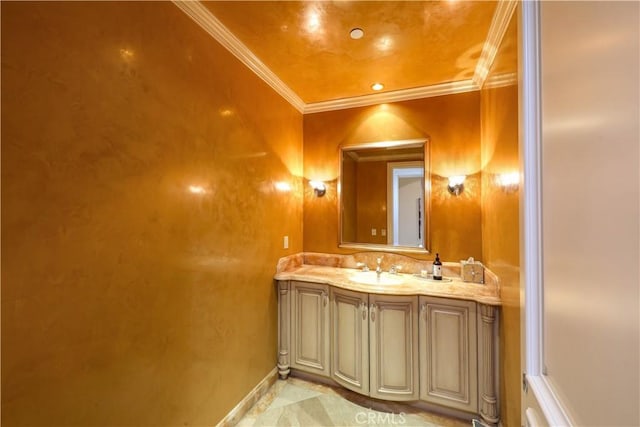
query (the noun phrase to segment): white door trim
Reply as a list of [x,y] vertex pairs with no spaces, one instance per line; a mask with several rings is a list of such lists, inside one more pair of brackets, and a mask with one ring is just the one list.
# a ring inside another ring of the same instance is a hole
[[[396,213],[399,212],[399,203],[398,194],[399,178],[422,178],[424,183],[424,177],[425,173],[424,162],[408,161],[406,162],[388,162],[387,168],[387,244],[396,246],[400,244],[397,241],[399,230],[399,226]],[[421,224],[419,224],[419,230],[422,242],[422,247],[425,246],[424,226],[425,222],[425,201],[423,195],[420,208],[421,220]],[[423,185],[422,194],[425,194]]]
[[[543,312],[544,297],[542,235],[542,213],[541,184],[542,180],[541,157],[541,95],[540,66],[541,62],[540,47],[540,2],[536,1],[520,1],[521,10],[520,73],[520,130],[521,150],[520,154],[521,170],[523,175],[521,191],[522,196],[520,212],[521,234],[520,252],[521,256],[522,320],[522,360],[529,391],[543,412],[544,423],[551,426],[569,426],[573,425],[563,407],[562,403],[553,390],[545,375],[544,360],[544,335]],[[527,399],[523,394],[522,399],[523,413],[527,413],[527,422],[531,423]]]

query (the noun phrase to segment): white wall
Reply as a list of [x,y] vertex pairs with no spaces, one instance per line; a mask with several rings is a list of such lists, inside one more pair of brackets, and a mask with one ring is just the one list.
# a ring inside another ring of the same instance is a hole
[[424,178],[420,177],[411,177],[407,178],[398,178],[398,194],[399,206],[398,219],[399,231],[397,244],[407,246],[417,246],[422,244],[423,239],[419,239],[418,214],[418,199],[423,199],[423,186]]
[[542,211],[544,311],[544,359],[548,379],[574,424],[581,426],[605,426],[640,425],[639,406],[640,355],[639,188],[640,103],[639,98],[639,26],[640,2],[541,2],[542,172]]

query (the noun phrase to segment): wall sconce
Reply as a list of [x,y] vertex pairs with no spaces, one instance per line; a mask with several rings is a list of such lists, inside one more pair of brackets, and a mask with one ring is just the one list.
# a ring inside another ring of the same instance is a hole
[[323,181],[319,181],[311,180],[313,181],[309,181],[310,186],[314,189],[315,194],[317,197],[321,197],[325,195],[326,191],[326,186]]
[[457,196],[463,192],[464,188],[464,182],[467,176],[463,175],[458,175],[456,176],[450,176],[448,179],[449,183],[448,184],[448,191],[453,195]]
[[514,192],[518,189],[520,178],[520,174],[517,172],[513,172],[507,173],[500,174],[496,176],[496,181],[497,185],[501,187],[506,193],[510,193]]

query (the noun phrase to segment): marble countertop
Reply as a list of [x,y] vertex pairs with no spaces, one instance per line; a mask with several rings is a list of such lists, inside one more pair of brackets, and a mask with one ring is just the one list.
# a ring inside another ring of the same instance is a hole
[[422,278],[412,274],[399,274],[395,277],[402,278],[402,283],[398,284],[373,285],[354,282],[349,278],[360,270],[353,268],[345,268],[322,265],[299,264],[297,265],[290,265],[285,269],[278,271],[275,276],[275,280],[292,280],[325,284],[349,290],[368,293],[379,294],[408,295],[422,295],[457,299],[470,300],[489,305],[501,305],[500,294],[498,284],[493,281],[483,284],[463,282],[459,276],[447,277],[452,280],[441,282]]

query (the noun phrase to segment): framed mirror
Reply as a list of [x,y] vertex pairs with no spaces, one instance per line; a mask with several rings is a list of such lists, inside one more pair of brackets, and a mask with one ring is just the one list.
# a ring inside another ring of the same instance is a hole
[[430,197],[429,144],[428,138],[420,139],[374,142],[366,144],[343,146],[340,150],[340,160],[339,213],[340,247],[373,250],[383,250],[399,252],[418,252],[427,253],[429,249],[429,201]]

